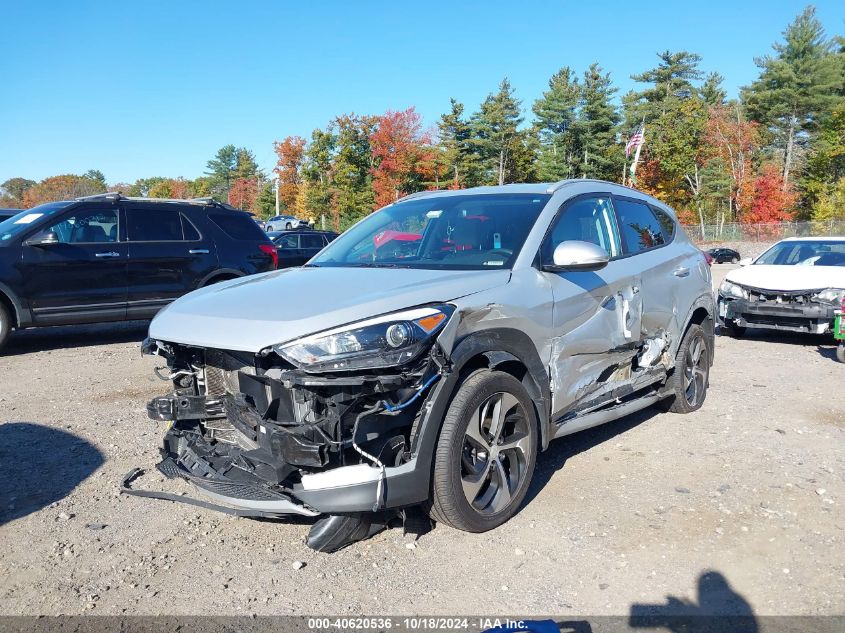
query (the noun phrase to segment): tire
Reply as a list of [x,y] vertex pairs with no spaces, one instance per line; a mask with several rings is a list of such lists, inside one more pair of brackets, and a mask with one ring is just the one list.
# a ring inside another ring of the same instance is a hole
[[[836,349],[836,357],[839,362],[845,363],[845,345],[839,344]],[[2,347],[2,343],[0,343],[0,348]]]
[[291,230],[292,228],[292,226],[290,222],[287,222],[285,225],[285,229],[287,230]]
[[737,264],[739,260],[735,257],[732,257],[730,261],[731,261],[732,264]]
[[709,382],[710,358],[710,351],[706,335],[700,325],[692,324],[687,331],[676,354],[675,367],[667,385],[671,390],[671,395],[665,402],[666,410],[676,413],[690,413],[700,408],[705,401],[707,389]]
[[265,227],[265,232],[270,232],[274,230],[274,229],[272,225],[268,225],[266,226]]
[[531,398],[522,383],[510,374],[485,369],[471,374],[459,388],[450,405],[444,420],[435,450],[431,496],[426,509],[434,521],[468,532],[483,532],[502,525],[517,512],[528,490],[535,466],[538,443],[538,423]]
[[0,351],[1,353],[10,336],[14,323],[11,315],[7,307],[2,303],[0,303]]

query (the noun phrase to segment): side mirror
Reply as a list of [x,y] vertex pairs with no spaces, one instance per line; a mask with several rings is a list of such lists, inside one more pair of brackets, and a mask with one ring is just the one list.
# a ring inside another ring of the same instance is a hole
[[753,261],[751,257],[747,257],[742,259],[738,262],[739,266],[746,266],[751,265]]
[[58,235],[53,231],[49,231],[45,233],[40,233],[26,240],[25,244],[28,246],[44,247],[54,245],[59,243]]
[[609,254],[597,244],[581,241],[572,240],[560,243],[554,250],[552,263],[543,264],[543,270],[549,272],[574,271],[595,271],[604,268],[610,260]]

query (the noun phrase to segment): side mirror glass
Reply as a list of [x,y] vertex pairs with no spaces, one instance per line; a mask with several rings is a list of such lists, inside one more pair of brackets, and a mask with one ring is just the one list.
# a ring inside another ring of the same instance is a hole
[[581,241],[572,240],[560,243],[555,249],[553,255],[553,262],[544,265],[543,270],[550,272],[573,271],[595,271],[604,268],[610,260],[609,254],[601,247],[592,243]]
[[42,247],[54,245],[60,243],[56,233],[52,231],[47,231],[49,232],[40,233],[26,240],[25,244],[29,246],[35,246]]
[[747,257],[742,259],[737,263],[741,266],[746,266],[751,265],[753,261],[751,257]]

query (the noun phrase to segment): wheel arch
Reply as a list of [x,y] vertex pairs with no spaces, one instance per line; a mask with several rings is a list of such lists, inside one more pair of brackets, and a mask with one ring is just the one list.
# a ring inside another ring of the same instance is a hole
[[693,303],[688,312],[677,346],[679,346],[691,325],[700,325],[703,329],[708,342],[710,366],[714,363],[715,355],[715,316],[714,301],[712,295],[702,295]]
[[30,313],[18,297],[7,285],[0,283],[0,302],[4,307],[8,309],[13,320],[13,327],[25,327],[31,322]]
[[235,269],[224,268],[222,269],[218,269],[202,278],[198,286],[198,288],[204,287],[212,283],[217,283],[217,282],[244,276],[244,273]]

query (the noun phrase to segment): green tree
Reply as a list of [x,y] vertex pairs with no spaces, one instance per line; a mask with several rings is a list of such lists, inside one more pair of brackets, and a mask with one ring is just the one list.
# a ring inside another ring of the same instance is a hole
[[581,176],[615,181],[621,171],[624,154],[621,147],[616,143],[617,129],[620,119],[616,106],[612,102],[613,96],[617,90],[612,84],[609,73],[604,73],[598,64],[594,63],[584,72],[584,78],[580,93],[577,120],[575,126],[576,143],[579,154],[578,170]]
[[305,151],[305,158],[301,170],[305,187],[301,189],[303,211],[312,217],[317,218],[325,215],[333,217],[332,212],[333,159],[337,139],[331,129],[325,130],[315,129],[312,133],[310,142]]
[[236,171],[238,166],[239,150],[234,145],[230,144],[221,148],[212,159],[207,162],[206,173],[210,179],[210,189],[212,194],[222,200],[226,200],[231,184],[236,177]]
[[636,81],[652,85],[642,91],[628,96],[626,106],[633,119],[655,119],[659,116],[665,116],[676,103],[684,101],[695,95],[697,91],[692,82],[702,79],[702,73],[698,67],[701,61],[700,55],[685,51],[675,52],[665,51],[658,54],[660,61],[657,67],[631,77]]
[[765,126],[770,132],[770,147],[782,160],[783,186],[788,188],[796,157],[796,149],[805,147],[816,128],[823,113],[828,112],[841,97],[843,86],[843,69],[842,56],[835,53],[833,43],[826,38],[822,25],[815,16],[815,9],[810,5],[783,31],[784,41],[773,44],[775,55],[760,58],[754,61],[761,70],[760,77],[743,90],[742,97],[752,118]]
[[518,128],[523,120],[520,111],[520,101],[515,98],[510,82],[505,77],[500,84],[497,92],[489,95],[481,105],[479,111],[472,116],[471,123],[474,144],[480,156],[485,175],[484,179],[487,183],[500,185],[509,180],[516,180],[513,157],[515,152],[524,141]]
[[719,72],[711,72],[706,77],[701,87],[700,92],[701,97],[708,106],[723,105],[727,97],[727,94],[722,85],[724,78]]
[[[805,217],[811,216],[815,219],[826,219],[819,216],[831,216],[830,209],[836,200],[841,198],[842,183],[845,178],[845,98],[838,105],[820,121],[818,133],[814,137],[810,145],[806,169],[801,182],[801,189],[804,195],[800,216]],[[825,200],[824,210],[819,208],[820,200]],[[834,194],[837,189],[840,194]]]
[[36,182],[22,177],[15,177],[7,180],[0,185],[0,207],[13,208],[23,208],[23,203],[24,195],[27,190],[36,184]]
[[446,167],[448,177],[451,181],[451,188],[480,185],[480,165],[471,142],[472,130],[470,124],[464,117],[464,105],[454,99],[450,99],[450,111],[442,115],[438,123],[439,143],[442,150],[442,160]]
[[531,107],[536,118],[535,127],[539,144],[537,167],[539,179],[546,181],[556,181],[574,176],[573,163],[577,161],[573,127],[576,117],[576,112],[581,94],[581,90],[574,72],[570,67],[564,67],[554,74],[549,81],[549,88]]
[[336,133],[336,141],[333,165],[333,185],[332,214],[335,227],[343,230],[372,211],[374,200],[371,171],[373,161],[370,143],[370,138],[377,125],[378,117],[351,115],[338,116],[333,123]]
[[262,180],[266,177],[264,173],[259,168],[254,155],[251,151],[245,148],[238,148],[236,151],[235,166],[233,172],[234,179],[240,178],[253,179],[258,178]]

